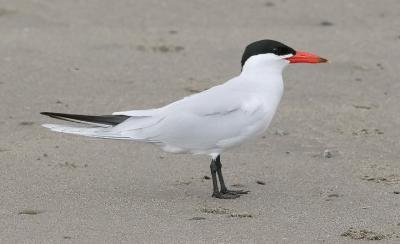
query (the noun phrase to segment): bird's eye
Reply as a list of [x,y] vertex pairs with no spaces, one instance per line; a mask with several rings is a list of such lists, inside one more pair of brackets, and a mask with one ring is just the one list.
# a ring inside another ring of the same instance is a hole
[[276,47],[272,49],[272,53],[277,54],[279,53],[280,49]]

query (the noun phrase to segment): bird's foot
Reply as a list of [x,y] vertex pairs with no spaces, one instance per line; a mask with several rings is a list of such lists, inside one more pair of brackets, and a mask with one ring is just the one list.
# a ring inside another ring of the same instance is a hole
[[233,199],[238,198],[241,196],[238,194],[223,193],[221,192],[215,192],[212,194],[212,198],[213,197],[220,199]]
[[245,190],[232,190],[224,189],[219,192],[214,192],[212,196],[213,197],[221,199],[235,199],[240,197],[240,195],[247,194],[251,191]]
[[224,189],[220,191],[224,194],[239,195],[247,194],[251,191],[245,190],[232,190]]

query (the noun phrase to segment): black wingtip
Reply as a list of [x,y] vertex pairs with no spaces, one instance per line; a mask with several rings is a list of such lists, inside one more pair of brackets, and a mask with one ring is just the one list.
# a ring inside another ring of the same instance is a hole
[[66,114],[59,113],[49,112],[40,112],[40,114],[55,118],[61,117],[65,115],[68,115]]
[[127,119],[129,118],[129,116],[121,115],[108,115],[96,116],[88,115],[68,114],[62,113],[44,112],[39,113],[53,118],[69,121],[71,122],[84,123],[91,123],[114,126],[121,123]]

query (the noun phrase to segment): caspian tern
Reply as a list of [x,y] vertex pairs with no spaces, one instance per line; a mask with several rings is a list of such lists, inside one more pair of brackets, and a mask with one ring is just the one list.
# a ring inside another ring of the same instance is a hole
[[[268,127],[280,102],[283,91],[282,71],[290,63],[323,63],[328,61],[314,54],[295,50],[279,42],[271,40],[262,40],[251,43],[246,47],[241,60],[242,70],[239,75],[222,84],[196,94],[187,97],[162,107],[153,109],[116,112],[111,115],[97,116],[44,112],[40,113],[54,118],[90,125],[87,127],[76,127],[54,124],[42,124],[53,131],[99,138],[131,140],[152,143],[158,145],[165,151],[175,153],[207,154],[212,158],[210,166],[213,186],[213,197],[227,199],[232,199],[249,192],[228,190],[224,182],[221,169],[220,154],[226,150],[239,145],[246,141],[261,135]],[[220,185],[219,189],[217,179],[217,174]]]

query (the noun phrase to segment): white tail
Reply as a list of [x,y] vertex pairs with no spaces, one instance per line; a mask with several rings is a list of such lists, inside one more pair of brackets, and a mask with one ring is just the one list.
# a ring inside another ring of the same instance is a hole
[[85,136],[98,138],[115,139],[131,139],[111,132],[109,128],[99,127],[75,127],[63,125],[55,124],[43,124],[42,126],[51,130],[52,131],[65,133],[69,134],[73,134]]

